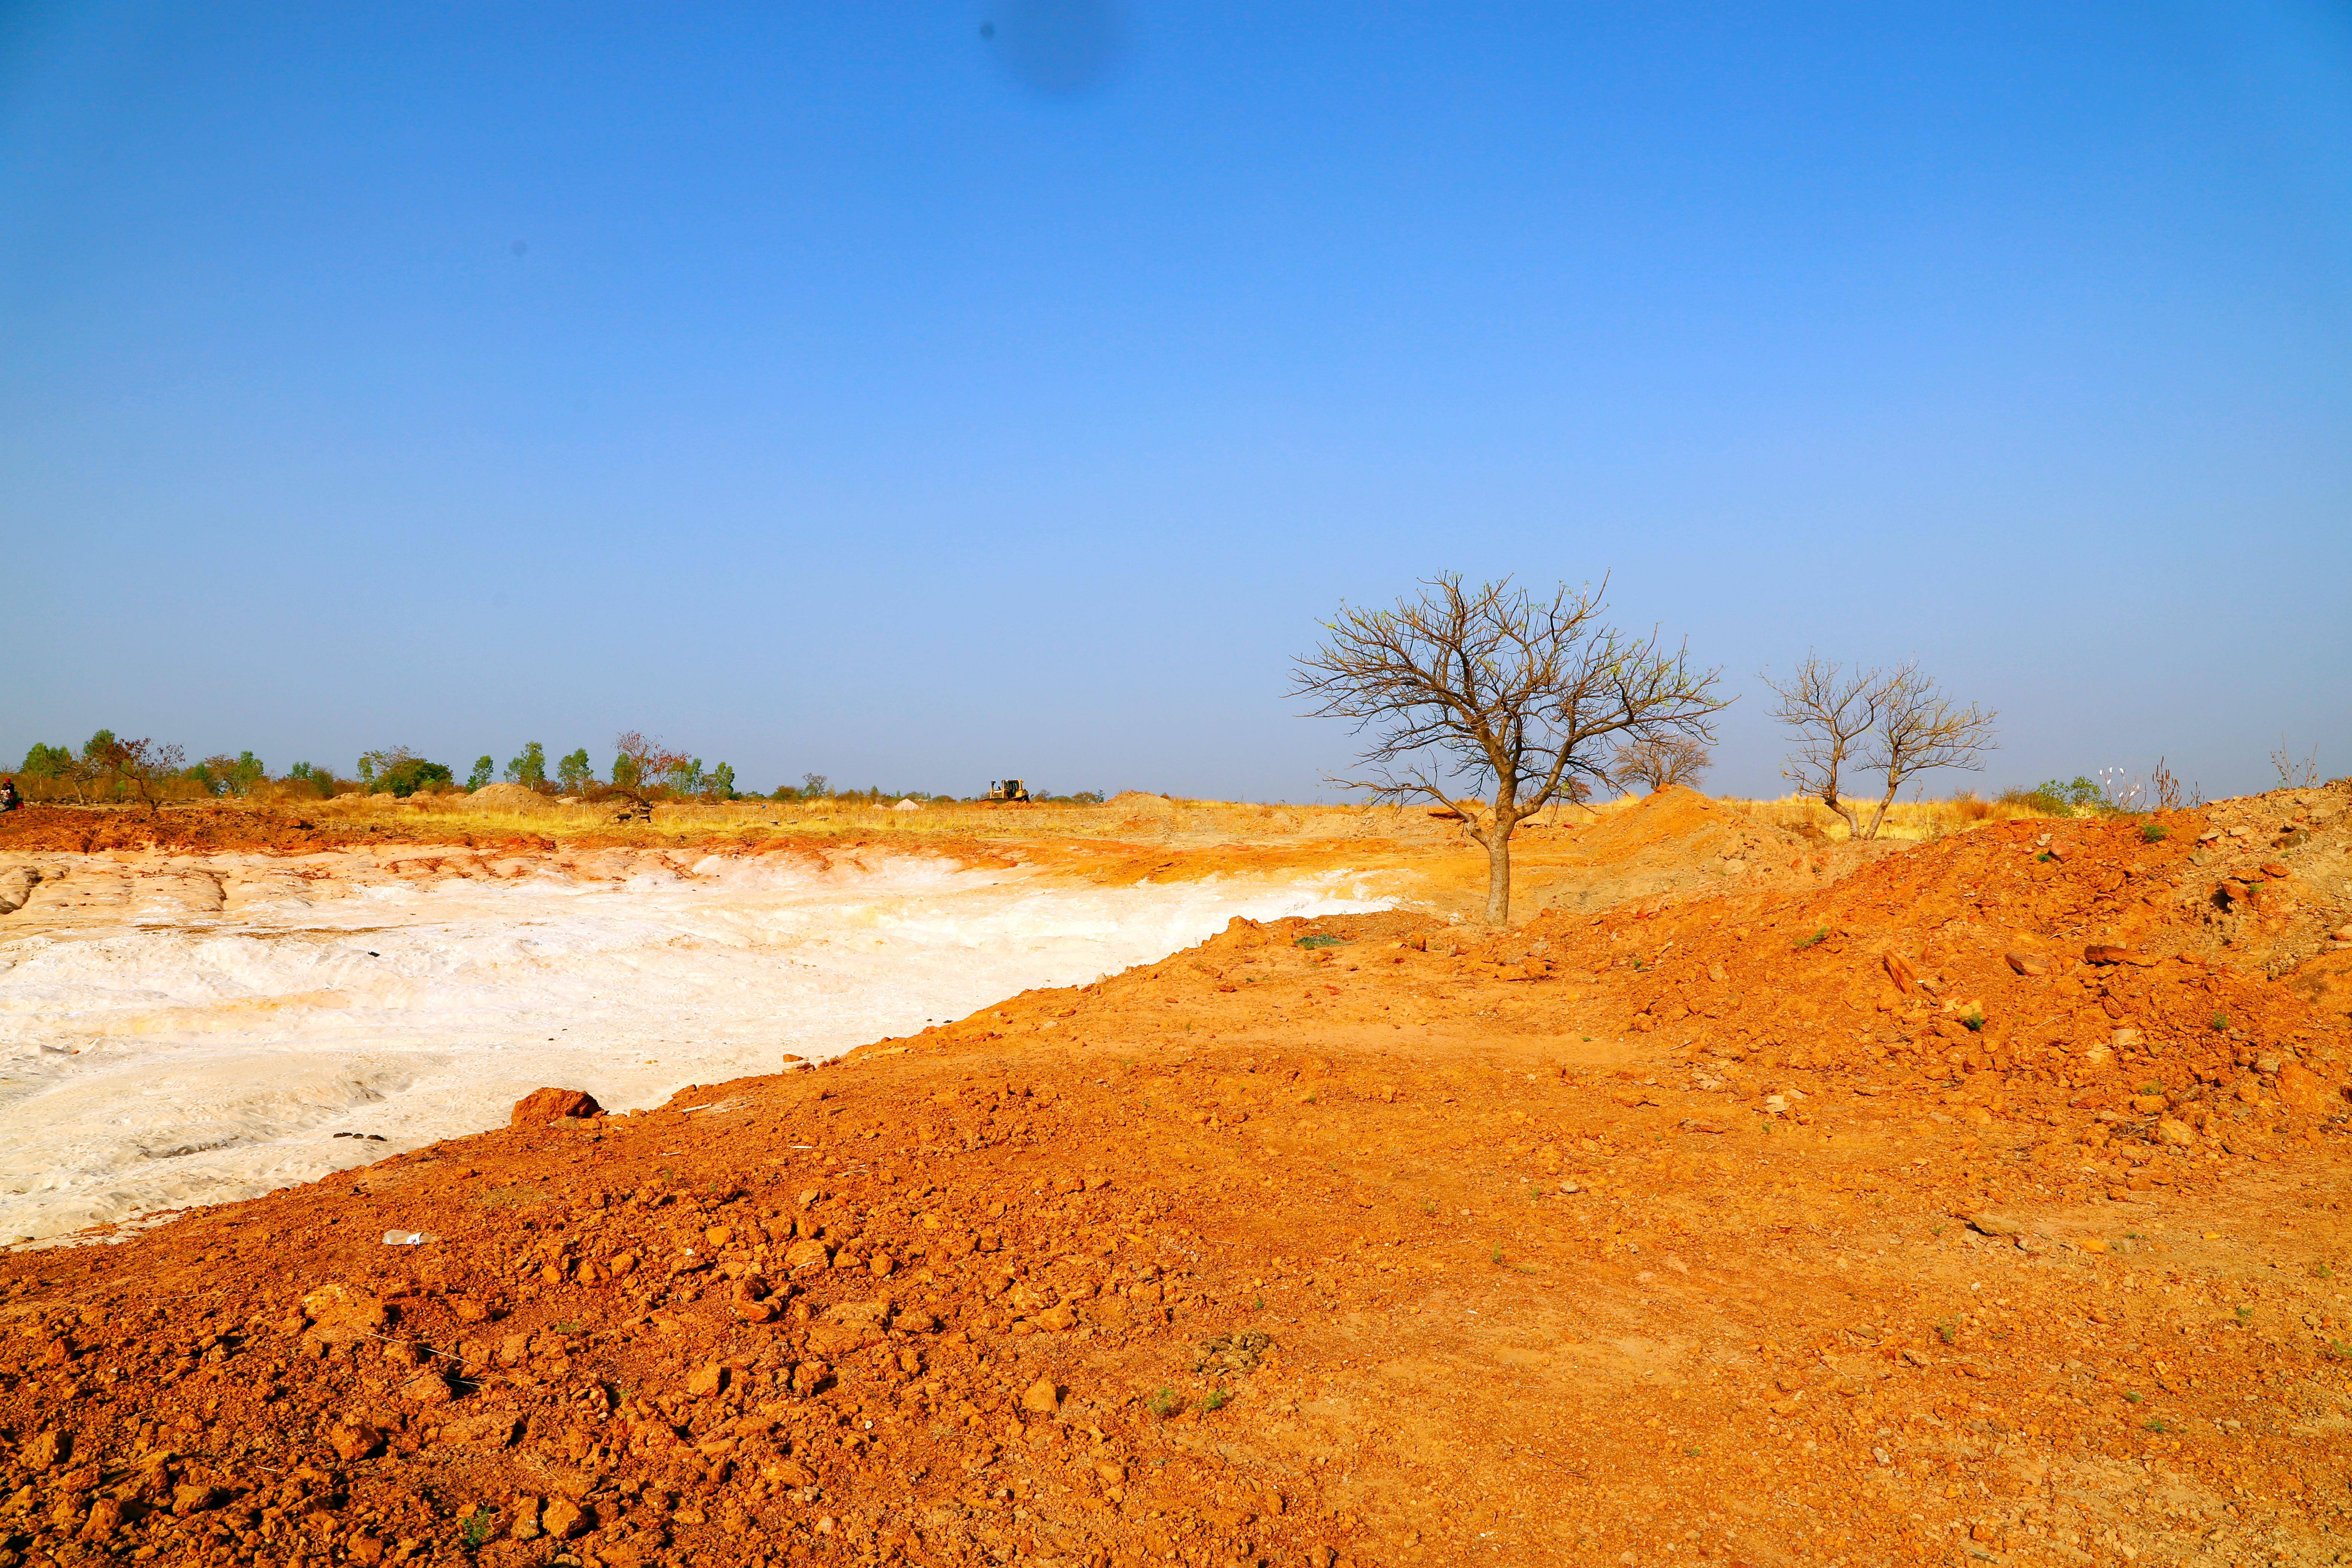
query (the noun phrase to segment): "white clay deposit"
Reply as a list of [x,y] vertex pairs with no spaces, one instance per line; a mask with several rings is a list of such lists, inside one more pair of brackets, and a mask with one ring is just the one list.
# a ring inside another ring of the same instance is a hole
[[505,1124],[512,1101],[541,1085],[586,1089],[614,1111],[659,1103],[682,1086],[774,1071],[786,1051],[814,1059],[952,1019],[1026,988],[1082,983],[1200,942],[1237,914],[1260,919],[1387,907],[1366,878],[1255,878],[1105,889],[918,858],[831,865],[613,852],[582,861],[390,865],[361,855],[122,864],[101,858],[44,857],[25,907],[0,920],[0,1241],[47,1238],[154,1211],[246,1197],[446,1137]]

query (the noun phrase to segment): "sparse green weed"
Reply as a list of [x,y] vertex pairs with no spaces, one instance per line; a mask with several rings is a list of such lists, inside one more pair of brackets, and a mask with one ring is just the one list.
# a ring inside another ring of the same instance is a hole
[[2152,1417],[2144,1424],[2144,1428],[2151,1433],[2165,1434],[2168,1433],[2173,1429],[2161,1418]]
[[1830,934],[1829,929],[1825,926],[1818,929],[1809,936],[1799,940],[1793,943],[1794,948],[1800,951],[1811,948],[1827,940]]
[[1147,1409],[1156,1417],[1163,1420],[1171,1418],[1183,1408],[1183,1399],[1170,1387],[1162,1386],[1146,1400]]
[[2217,1032],[2226,1031],[2229,1026],[2229,1020],[2226,1014],[2217,1011],[2211,1015],[2209,1024],[2210,1028]]
[[1957,1328],[1957,1319],[1951,1315],[1948,1315],[1937,1321],[1935,1326],[1935,1331],[1943,1342],[1948,1345],[1954,1344]]
[[2169,837],[2169,828],[2164,824],[2151,820],[2143,822],[2140,826],[2140,833],[2144,842],[2151,844],[2160,842]]
[[1222,1386],[1211,1391],[1202,1403],[1203,1409],[1212,1412],[1222,1409],[1228,1402],[1230,1397],[1229,1391]]

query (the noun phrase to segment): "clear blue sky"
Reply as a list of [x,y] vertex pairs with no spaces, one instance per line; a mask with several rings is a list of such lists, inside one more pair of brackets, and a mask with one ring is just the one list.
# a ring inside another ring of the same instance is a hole
[[991,0],[884,5],[0,5],[0,753],[115,730],[350,770],[359,751],[401,742],[452,763],[652,731],[763,786],[801,774],[966,792],[1010,771],[1046,785],[1302,799],[1349,742],[1283,700],[1285,668],[1338,602],[1390,599],[1428,571],[1613,581],[1623,619],[1662,623],[1748,695],[1727,725],[1714,788],[1776,794],[1778,756],[1754,678],[1805,653],[1921,660],[2005,719],[1989,786],[2169,758],[2211,793],[2263,786],[2280,733],[2340,774],[2352,754],[2352,11],[2314,3],[1786,6],[1087,5]]

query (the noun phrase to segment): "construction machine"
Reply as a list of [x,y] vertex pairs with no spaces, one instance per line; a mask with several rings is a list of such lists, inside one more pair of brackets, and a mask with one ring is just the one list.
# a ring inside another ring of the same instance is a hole
[[1018,779],[1006,779],[1002,781],[992,781],[987,799],[992,802],[1011,802],[1028,803],[1032,798],[1023,781]]

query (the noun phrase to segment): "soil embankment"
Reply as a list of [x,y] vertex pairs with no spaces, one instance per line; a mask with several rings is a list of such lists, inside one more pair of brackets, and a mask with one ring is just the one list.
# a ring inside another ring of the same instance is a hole
[[121,1246],[18,1254],[0,1263],[5,1552],[61,1561],[142,1552],[166,1562],[1183,1563],[2331,1562],[2345,1547],[2352,1335],[2345,1281],[2347,1016],[2298,977],[2345,921],[2343,795],[2312,791],[2139,824],[2013,822],[1891,854],[1741,850],[1743,868],[1634,904],[1550,911],[1498,934],[1418,912],[1235,926],[1202,947],[1088,986],[1034,994],[816,1069],[703,1088],[649,1115],[565,1119],[455,1140],[330,1181],[193,1215]]

